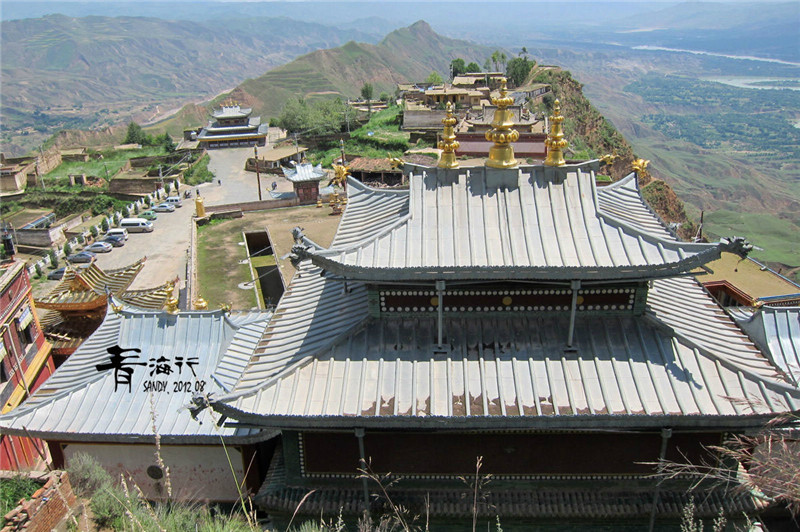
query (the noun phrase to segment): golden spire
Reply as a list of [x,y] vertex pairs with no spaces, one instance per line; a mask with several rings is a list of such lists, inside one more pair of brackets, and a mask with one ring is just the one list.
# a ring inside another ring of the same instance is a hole
[[513,128],[514,124],[512,112],[507,108],[513,104],[513,98],[509,97],[506,86],[507,78],[500,78],[500,98],[492,98],[492,103],[497,106],[492,123],[493,129],[485,133],[486,140],[495,142],[489,151],[489,156],[485,163],[486,167],[499,168],[510,168],[518,166],[514,156],[514,151],[511,143],[518,140],[520,134]]
[[438,147],[442,152],[438,167],[443,168],[448,168],[452,169],[459,167],[456,157],[455,152],[459,147],[459,143],[456,139],[453,127],[457,124],[457,120],[453,113],[453,107],[451,102],[448,102],[446,108],[446,117],[441,121],[444,125],[442,140],[439,140]]
[[566,164],[563,154],[563,150],[568,146],[568,142],[564,138],[562,127],[562,123],[564,119],[560,112],[560,101],[555,99],[553,114],[550,118],[550,131],[545,142],[547,149],[547,156],[544,164],[548,166],[563,166]]
[[201,296],[199,296],[194,302],[194,306],[195,310],[207,310],[208,308],[208,302]]

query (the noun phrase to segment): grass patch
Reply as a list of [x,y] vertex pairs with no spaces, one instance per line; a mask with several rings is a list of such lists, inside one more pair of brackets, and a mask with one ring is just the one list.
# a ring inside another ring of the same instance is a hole
[[264,255],[266,256],[252,257],[251,261],[254,268],[260,267],[273,266],[277,264],[276,260],[274,255]]
[[[44,176],[45,186],[56,185],[68,185],[68,174],[83,174],[100,177],[104,179],[110,179],[123,167],[130,158],[152,156],[165,155],[166,151],[161,147],[143,147],[142,149],[128,150],[114,150],[90,151],[90,158],[87,162],[77,161],[64,162]],[[99,154],[103,158],[94,158]]]
[[210,161],[210,156],[206,153],[198,162],[184,173],[184,182],[190,185],[197,185],[203,183],[211,182],[215,179],[215,174],[209,170],[208,165]]
[[208,301],[210,308],[215,308],[222,304],[231,304],[234,309],[248,309],[258,306],[252,289],[246,290],[238,288],[238,284],[252,280],[248,264],[239,264],[239,260],[247,259],[245,246],[239,244],[243,238],[241,233],[246,224],[243,222],[246,218],[231,220],[222,220],[198,227],[198,240],[197,259],[199,289],[198,294]]
[[28,498],[37,490],[41,487],[41,484],[27,477],[21,476],[15,476],[9,479],[4,479],[0,484],[0,515],[5,515],[16,507],[19,500]]
[[768,213],[757,213],[737,212],[726,210],[721,210],[711,213],[706,213],[704,222],[705,232],[710,237],[715,237],[740,235],[762,250],[754,250],[751,255],[758,260],[762,261],[777,262],[791,266],[800,266],[800,242],[797,238],[800,228],[796,224]]

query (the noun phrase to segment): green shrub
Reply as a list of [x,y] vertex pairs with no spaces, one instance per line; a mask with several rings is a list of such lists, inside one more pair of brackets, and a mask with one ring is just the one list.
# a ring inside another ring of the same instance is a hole
[[78,235],[77,239],[79,244],[83,245],[84,244],[86,239],[85,238],[83,233],[82,233]]
[[184,182],[189,185],[197,185],[199,184],[213,181],[215,176],[208,168],[208,164],[211,158],[206,154],[193,166],[184,172]]
[[90,232],[93,238],[97,238],[99,234],[99,232],[96,225],[94,225],[90,227]]
[[72,487],[77,495],[83,497],[90,497],[103,487],[112,483],[112,479],[109,473],[98,463],[94,457],[85,453],[76,453],[69,461],[67,469]]
[[120,489],[113,487],[110,482],[94,493],[90,502],[90,507],[93,513],[95,523],[99,529],[108,528],[125,515],[125,509],[122,503],[126,498]]
[[49,255],[51,268],[55,269],[59,267],[59,263],[57,254],[55,250],[56,249],[51,249],[48,254]]
[[134,214],[138,215],[140,212],[140,210],[138,202],[137,202],[135,203],[134,204]]
[[38,261],[35,265],[36,279],[41,278],[43,274],[43,271],[39,262]]
[[0,484],[0,516],[5,515],[16,507],[20,499],[28,499],[41,485],[34,480],[20,475],[5,479]]
[[103,217],[101,224],[101,229],[104,233],[108,231],[109,229],[109,223],[107,218],[105,217]]
[[145,196],[145,200],[146,204],[148,207],[151,206],[152,202],[151,198],[148,194],[148,196]]
[[72,249],[70,244],[68,243],[70,242],[66,242],[63,246],[63,248],[62,249],[65,256],[68,256],[72,254]]

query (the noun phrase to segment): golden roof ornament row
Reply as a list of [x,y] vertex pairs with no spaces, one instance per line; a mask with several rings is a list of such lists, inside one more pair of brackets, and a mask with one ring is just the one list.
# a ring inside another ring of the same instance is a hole
[[459,148],[460,144],[456,139],[454,128],[458,121],[454,115],[452,102],[448,102],[446,106],[446,117],[441,121],[444,125],[442,140],[439,140],[438,147],[442,152],[438,165],[441,168],[446,168],[453,169],[459,166],[456,156],[455,151]]
[[563,150],[568,146],[568,142],[564,137],[562,126],[564,119],[560,112],[560,101],[555,99],[553,114],[550,118],[550,131],[545,142],[547,149],[547,156],[544,164],[548,166],[558,167],[566,164],[563,154]]

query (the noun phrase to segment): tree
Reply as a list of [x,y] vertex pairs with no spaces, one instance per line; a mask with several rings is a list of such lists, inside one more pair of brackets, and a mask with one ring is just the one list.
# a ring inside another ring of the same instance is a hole
[[492,63],[494,64],[495,70],[497,72],[501,71],[500,68],[501,64],[505,69],[505,65],[507,61],[507,57],[505,53],[499,50],[495,50],[492,54],[490,58]]
[[465,73],[479,73],[481,72],[481,68],[477,63],[473,61],[466,65],[465,69]]
[[528,55],[528,51],[526,47],[524,46],[523,46],[519,54],[521,56],[526,56]]
[[70,244],[68,243],[70,242],[66,242],[63,246],[63,252],[65,256],[68,256],[72,254],[72,249]]
[[390,99],[390,97],[388,93],[386,92],[381,92],[380,97],[379,95],[379,100],[386,103],[389,103]]
[[368,111],[371,115],[371,102],[373,97],[374,89],[372,83],[365,82],[361,88],[361,96],[367,101],[368,107]]
[[54,269],[58,268],[59,265],[58,256],[55,249],[50,249],[49,253],[50,263],[50,267]]
[[109,229],[109,223],[107,217],[104,216],[101,223],[101,229],[104,233],[108,231]]
[[440,74],[436,71],[432,71],[426,79],[425,82],[428,85],[439,85],[443,84],[443,80]]
[[506,74],[510,82],[515,86],[519,86],[524,83],[531,70],[535,65],[535,61],[530,61],[526,58],[522,57],[512,58],[507,67]]
[[99,234],[99,232],[96,225],[94,225],[90,227],[90,232],[93,238],[97,238]]
[[163,147],[167,153],[171,153],[175,151],[176,145],[173,141],[170,135],[166,132],[162,133],[164,134],[158,136],[153,140],[154,144],[159,145]]
[[124,142],[126,144],[136,144],[145,145],[149,144],[149,140],[147,135],[144,132],[140,125],[134,122],[130,122],[128,126],[127,133]]
[[451,61],[451,68],[452,78],[466,72],[466,67],[465,62],[462,58],[457,58]]

